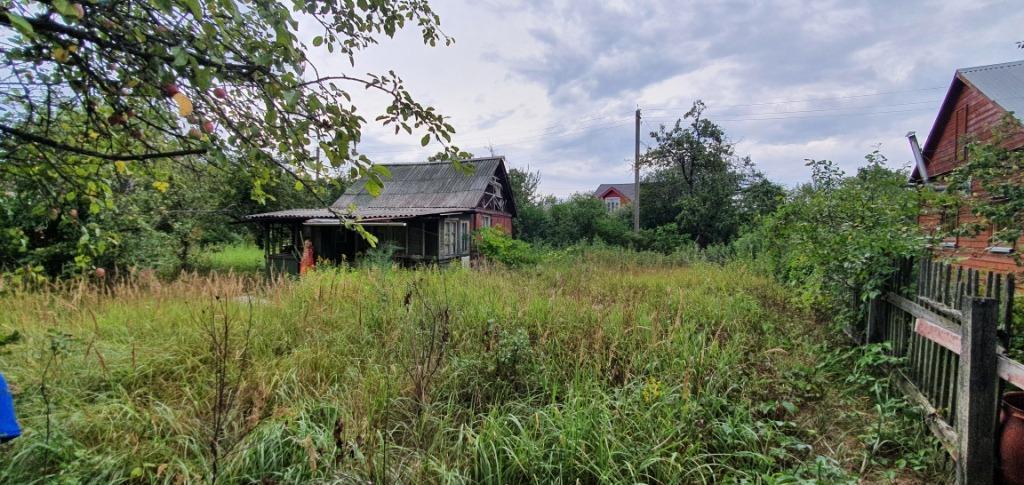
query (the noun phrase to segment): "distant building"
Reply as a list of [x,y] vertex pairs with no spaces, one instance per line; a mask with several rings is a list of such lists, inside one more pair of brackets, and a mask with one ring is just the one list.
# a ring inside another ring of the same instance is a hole
[[631,183],[622,183],[620,184],[601,184],[594,193],[595,197],[604,201],[606,208],[609,212],[614,211],[621,207],[630,203],[635,197],[635,184]]
[[459,170],[451,161],[404,164],[384,164],[392,176],[385,179],[382,192],[374,197],[366,188],[366,179],[357,180],[330,208],[302,208],[250,215],[243,220],[263,226],[268,270],[280,272],[296,272],[304,241],[311,239],[316,257],[332,261],[351,260],[371,248],[365,238],[344,226],[344,222],[357,222],[378,239],[378,247],[388,245],[394,249],[393,258],[404,263],[446,263],[456,260],[467,261],[476,254],[472,232],[485,227],[495,227],[511,234],[516,208],[503,156],[472,159],[462,162],[469,170]]
[[[924,164],[924,174],[918,166],[911,175],[911,182],[932,184],[941,190],[945,187],[947,175],[968,159],[967,142],[971,140],[985,141],[991,138],[992,131],[1007,113],[1013,113],[1017,121],[1024,121],[1024,61],[1000,64],[958,69],[954,77],[920,154]],[[1020,240],[1011,245],[992,240],[993,228],[989,227],[976,236],[949,237],[938,244],[937,252],[965,258],[961,264],[966,267],[998,271],[1019,271],[1012,253],[1019,251]],[[929,234],[941,228],[951,228],[978,221],[968,207],[963,207],[958,214],[949,214],[937,208],[925,208],[919,218],[919,224]],[[1024,148],[1024,130],[1019,130],[1006,139],[1003,147],[1013,150]],[[1000,200],[991,200],[991,204],[999,204]]]

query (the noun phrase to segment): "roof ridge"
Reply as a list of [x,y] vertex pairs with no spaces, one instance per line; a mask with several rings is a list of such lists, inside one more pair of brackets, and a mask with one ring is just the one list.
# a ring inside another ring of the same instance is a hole
[[961,68],[957,68],[957,72],[971,72],[976,71],[989,70],[1000,69],[1024,64],[1024,60],[1018,60],[1016,61],[1012,61],[1001,63],[977,66]]
[[[438,161],[416,162],[400,162],[382,163],[377,165],[392,166],[402,166],[425,165],[432,165],[451,164],[455,162],[452,160],[436,160]],[[477,157],[460,161],[460,163],[466,163],[479,162],[491,160],[503,160],[506,158],[502,155],[495,155],[497,156]]]

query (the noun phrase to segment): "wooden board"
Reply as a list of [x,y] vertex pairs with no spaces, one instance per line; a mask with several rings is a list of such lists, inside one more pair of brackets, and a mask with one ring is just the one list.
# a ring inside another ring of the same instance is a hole
[[[947,326],[929,321],[923,318],[917,318],[915,322],[915,333],[959,355],[961,351],[961,336],[959,331],[952,329]],[[997,372],[999,377],[1020,388],[1024,388],[1024,365],[1000,353],[997,364]]]

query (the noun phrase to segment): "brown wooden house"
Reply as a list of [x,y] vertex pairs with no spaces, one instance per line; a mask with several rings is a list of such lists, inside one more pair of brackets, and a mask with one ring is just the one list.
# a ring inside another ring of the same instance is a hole
[[497,227],[511,234],[516,208],[503,156],[465,160],[461,169],[451,162],[438,162],[403,164],[385,164],[391,175],[376,198],[366,190],[365,178],[358,180],[329,208],[295,209],[250,215],[244,221],[262,225],[269,270],[296,272],[305,240],[312,240],[316,258],[335,262],[352,261],[371,248],[365,238],[345,226],[344,221],[357,222],[378,239],[378,247],[391,246],[396,260],[407,264],[465,262],[475,255],[473,233],[482,227]]
[[[992,137],[992,131],[1009,112],[1019,121],[1024,121],[1024,61],[960,69],[956,73],[921,152],[921,160],[911,176],[911,183],[930,183],[943,190],[945,176],[968,159],[967,145],[969,141],[986,141]],[[1009,245],[992,240],[992,227],[975,236],[951,237],[937,243],[936,252],[962,258],[963,266],[998,271],[1019,271],[1012,254],[1022,248],[1021,241]],[[956,214],[949,214],[937,209],[924,209],[918,223],[931,234],[941,227],[955,227],[976,221],[976,217],[965,207]],[[1019,130],[1005,141],[1007,149],[1018,149],[1024,148],[1024,130]]]

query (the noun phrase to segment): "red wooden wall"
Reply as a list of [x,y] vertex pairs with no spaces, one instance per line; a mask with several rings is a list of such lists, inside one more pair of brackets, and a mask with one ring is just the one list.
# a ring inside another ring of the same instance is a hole
[[[928,139],[924,152],[929,177],[933,182],[942,183],[942,175],[947,174],[965,161],[964,144],[966,140],[988,141],[992,136],[992,131],[1000,122],[1007,112],[976,89],[967,83],[957,82],[947,95],[953,97],[950,109],[938,118],[930,136],[936,137],[935,141]],[[992,232],[990,226],[976,236],[952,238],[944,240],[956,244],[955,248],[936,247],[935,252],[939,255],[961,258],[960,264],[966,267],[996,271],[1020,273],[1024,268],[1018,267],[1012,255],[991,253],[988,248],[994,244],[990,239]],[[925,208],[919,218],[919,223],[926,232],[933,233],[943,220],[938,211]],[[1008,149],[1024,147],[1024,130],[1020,130],[1005,142]],[[957,224],[971,223],[979,220],[966,208],[962,208],[958,216]],[[1015,244],[1014,251],[1024,249],[1024,237]]]
[[472,230],[476,230],[484,227],[484,215],[490,215],[491,219],[491,226],[502,229],[506,233],[512,235],[512,219],[508,214],[492,213],[475,213],[473,217]]

